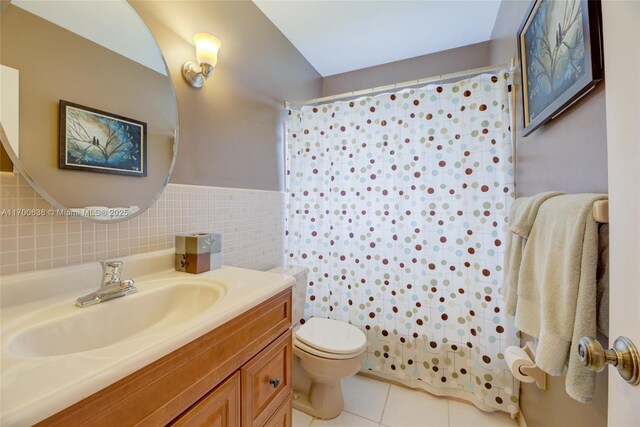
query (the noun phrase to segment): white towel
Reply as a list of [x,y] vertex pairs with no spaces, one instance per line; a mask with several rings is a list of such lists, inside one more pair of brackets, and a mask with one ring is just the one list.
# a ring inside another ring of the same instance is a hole
[[548,199],[540,206],[524,250],[518,278],[518,292],[515,321],[516,327],[526,333],[538,338],[536,365],[551,375],[562,375],[568,358],[567,375],[565,384],[567,393],[576,400],[583,402],[591,401],[595,386],[595,373],[582,366],[577,359],[577,342],[581,336],[596,336],[596,275],[598,256],[598,226],[592,215],[592,205],[597,200],[606,199],[606,195],[588,194],[558,196]]
[[518,279],[522,258],[522,254],[526,241],[533,226],[539,208],[545,200],[563,194],[559,192],[545,192],[534,196],[518,198],[513,202],[509,212],[509,228],[511,232],[507,234],[504,267],[503,295],[506,295],[506,310],[507,314],[514,316],[516,312],[517,299],[518,295]]

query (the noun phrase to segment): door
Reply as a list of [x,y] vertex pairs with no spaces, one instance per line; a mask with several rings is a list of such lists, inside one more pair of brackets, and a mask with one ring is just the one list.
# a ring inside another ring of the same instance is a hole
[[[610,202],[610,344],[619,336],[627,336],[636,346],[640,346],[640,50],[640,1],[615,1],[607,0],[602,2],[605,67],[609,190]],[[608,413],[609,427],[638,426],[640,418],[640,387],[627,384],[618,374],[614,368],[609,367],[609,396]]]

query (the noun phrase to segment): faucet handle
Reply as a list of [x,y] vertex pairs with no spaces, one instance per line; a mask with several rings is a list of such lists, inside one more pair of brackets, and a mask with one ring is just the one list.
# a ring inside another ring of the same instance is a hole
[[103,271],[103,285],[107,283],[120,282],[121,271],[123,263],[122,261],[100,261]]

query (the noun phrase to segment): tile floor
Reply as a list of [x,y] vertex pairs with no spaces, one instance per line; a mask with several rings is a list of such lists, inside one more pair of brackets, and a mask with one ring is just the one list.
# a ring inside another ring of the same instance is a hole
[[484,413],[472,405],[444,398],[439,398],[424,392],[394,385],[357,375],[343,382],[343,389],[345,401],[345,409],[339,417],[325,421],[317,419],[294,409],[293,414],[293,427],[424,427],[517,427],[517,423],[504,413]]

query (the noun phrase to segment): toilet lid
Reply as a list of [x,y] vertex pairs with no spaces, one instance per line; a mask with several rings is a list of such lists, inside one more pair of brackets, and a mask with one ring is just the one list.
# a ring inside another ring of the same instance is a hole
[[312,317],[295,331],[295,338],[308,346],[327,353],[340,354],[353,354],[362,351],[366,345],[366,336],[361,330],[345,322],[331,319]]

